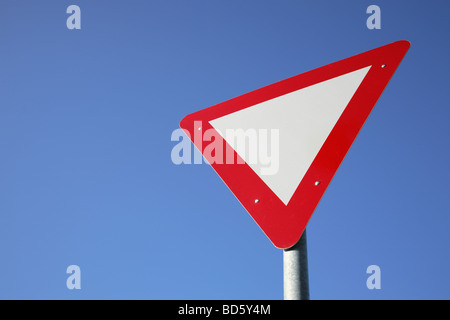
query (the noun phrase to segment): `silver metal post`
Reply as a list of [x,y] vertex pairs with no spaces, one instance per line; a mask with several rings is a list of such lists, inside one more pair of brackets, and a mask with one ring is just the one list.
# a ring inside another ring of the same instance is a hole
[[308,271],[307,250],[306,229],[300,239],[294,246],[283,250],[283,263],[284,285],[284,300],[309,300],[309,280]]

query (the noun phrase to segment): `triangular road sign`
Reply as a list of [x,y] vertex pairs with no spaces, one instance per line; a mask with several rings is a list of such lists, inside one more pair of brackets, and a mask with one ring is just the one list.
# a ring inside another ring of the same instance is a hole
[[289,248],[298,241],[322,196],[358,133],[410,46],[409,41],[398,41],[388,45],[339,61],[270,85],[186,116],[181,122],[180,126],[277,248]]

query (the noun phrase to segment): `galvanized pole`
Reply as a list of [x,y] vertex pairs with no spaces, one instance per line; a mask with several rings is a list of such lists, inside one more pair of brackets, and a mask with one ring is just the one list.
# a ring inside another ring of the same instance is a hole
[[309,300],[309,280],[308,271],[307,250],[306,229],[300,239],[294,246],[283,250],[283,263],[284,285],[284,300]]

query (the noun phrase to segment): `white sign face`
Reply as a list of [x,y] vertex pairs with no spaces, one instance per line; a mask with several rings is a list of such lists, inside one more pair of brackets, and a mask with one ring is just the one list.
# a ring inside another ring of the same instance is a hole
[[[346,107],[371,67],[369,66],[328,80],[327,80],[278,97],[253,106],[210,121],[209,122],[227,142],[280,199],[283,203],[287,205],[305,174]],[[277,172],[273,174],[262,174],[263,170],[261,162],[253,162],[248,159],[249,153],[240,151],[236,139],[231,139],[225,134],[227,130],[239,130],[244,131],[251,130],[269,130],[274,129],[279,130],[279,167]]]

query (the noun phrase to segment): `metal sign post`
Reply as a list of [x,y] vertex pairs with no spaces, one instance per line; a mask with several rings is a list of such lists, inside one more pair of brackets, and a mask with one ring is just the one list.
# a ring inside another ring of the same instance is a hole
[[308,272],[307,249],[306,229],[300,239],[294,246],[283,250],[283,265],[284,287],[284,300],[309,300],[309,279]]

